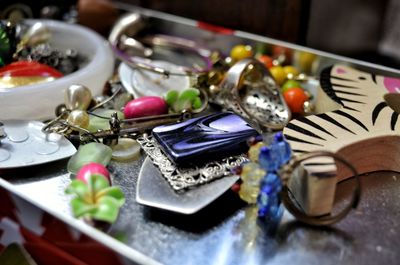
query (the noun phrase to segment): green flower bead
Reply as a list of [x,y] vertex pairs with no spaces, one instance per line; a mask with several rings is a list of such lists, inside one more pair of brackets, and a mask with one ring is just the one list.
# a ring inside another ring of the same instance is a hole
[[201,97],[196,97],[192,105],[193,109],[197,109],[201,108],[202,104],[202,102],[200,98]]
[[179,93],[175,90],[171,90],[166,94],[165,99],[171,110],[175,112],[180,112],[185,109],[197,109],[201,107],[202,103],[200,97],[200,92],[198,89],[194,88],[189,88],[184,90]]
[[101,175],[91,175],[87,184],[79,180],[73,180],[69,186],[65,190],[66,193],[74,196],[70,202],[73,215],[78,218],[92,219],[105,222],[112,223],[116,221],[120,207],[125,203],[125,198],[124,194],[119,187],[113,186],[109,186],[109,182]]
[[199,96],[200,95],[200,91],[197,89],[193,88],[189,88],[187,89],[182,91],[179,95],[179,96],[178,100],[189,100],[193,102],[195,98]]
[[170,92],[169,90],[165,96],[165,100],[170,107],[175,103],[178,98],[179,92],[175,90],[170,90]]

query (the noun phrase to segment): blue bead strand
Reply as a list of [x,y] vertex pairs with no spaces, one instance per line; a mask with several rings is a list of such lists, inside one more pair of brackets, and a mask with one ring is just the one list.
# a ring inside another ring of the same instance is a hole
[[274,135],[272,142],[269,147],[264,146],[260,149],[259,162],[262,168],[268,172],[266,174],[260,183],[260,191],[257,198],[258,214],[259,218],[264,222],[274,226],[278,224],[283,214],[283,209],[281,205],[279,194],[282,188],[281,180],[278,174],[279,169],[290,160],[292,151],[289,144],[285,139],[282,133],[280,131]]

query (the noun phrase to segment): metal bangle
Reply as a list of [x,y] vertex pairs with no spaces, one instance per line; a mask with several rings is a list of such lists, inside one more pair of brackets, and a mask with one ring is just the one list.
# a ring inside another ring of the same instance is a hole
[[[284,205],[289,212],[298,220],[307,224],[317,226],[321,226],[330,225],[335,223],[343,219],[352,209],[357,207],[361,196],[361,185],[359,175],[357,171],[352,164],[337,154],[331,152],[325,151],[317,151],[315,152],[309,153],[293,159],[291,161],[287,166],[286,171],[282,176],[283,187],[281,193],[281,198]],[[340,162],[351,170],[354,176],[355,180],[355,186],[352,198],[348,205],[345,208],[335,215],[329,215],[317,217],[309,216],[299,209],[293,202],[290,196],[290,191],[287,185],[287,181],[289,180],[288,174],[294,171],[294,169],[306,160],[317,157],[331,157],[335,160]]]
[[[178,37],[159,34],[148,36],[142,39],[142,42],[134,38],[145,26],[145,17],[138,13],[128,13],[119,19],[115,24],[108,38],[111,47],[116,57],[125,63],[130,67],[134,69],[138,68],[156,73],[168,77],[172,75],[177,76],[195,76],[210,71],[212,67],[212,63],[210,58],[211,51],[206,48],[200,46],[194,41],[187,39]],[[203,59],[205,65],[202,69],[190,68],[184,68],[185,73],[171,72],[165,69],[152,65],[151,61],[147,62],[143,62],[142,57],[130,56],[119,48],[125,46],[141,53],[144,57],[149,56],[154,52],[152,50],[144,46],[143,43],[154,46],[185,50],[196,54]]]
[[177,72],[172,72],[163,68],[152,65],[151,62],[147,63],[143,62],[143,58],[134,56],[130,56],[125,53],[119,49],[115,45],[111,45],[111,49],[116,57],[123,62],[133,69],[140,69],[148,71],[162,75],[167,78],[170,76],[197,76],[203,73],[207,72],[212,69],[212,64],[210,58],[205,57],[199,54],[199,56],[203,59],[207,66],[201,69],[191,68],[187,68],[183,67],[185,73]]

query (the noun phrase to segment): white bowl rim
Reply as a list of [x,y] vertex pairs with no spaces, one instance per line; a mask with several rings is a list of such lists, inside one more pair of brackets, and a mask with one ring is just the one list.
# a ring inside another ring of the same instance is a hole
[[6,88],[0,89],[0,95],[10,93],[17,94],[39,89],[44,85],[49,84],[56,86],[58,86],[65,82],[65,78],[76,80],[82,78],[87,71],[94,71],[98,64],[102,62],[102,58],[99,58],[95,55],[101,52],[106,53],[111,53],[111,49],[109,47],[109,42],[100,35],[94,31],[86,27],[76,24],[71,24],[55,20],[45,19],[28,19],[23,22],[27,22],[28,24],[32,24],[36,22],[43,22],[51,28],[58,28],[63,27],[72,31],[72,30],[81,33],[81,35],[86,36],[96,42],[104,44],[92,48],[96,50],[92,58],[88,58],[89,62],[82,68],[72,73],[52,81],[46,83],[42,83],[10,88]]

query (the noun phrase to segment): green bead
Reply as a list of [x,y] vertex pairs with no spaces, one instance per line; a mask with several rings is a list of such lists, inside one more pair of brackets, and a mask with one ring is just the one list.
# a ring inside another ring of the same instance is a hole
[[201,108],[202,104],[202,102],[200,98],[201,97],[196,97],[194,101],[193,102],[192,107],[193,109],[197,109]]
[[0,56],[5,64],[11,62],[12,58],[16,45],[15,32],[15,28],[6,26],[5,24],[0,22]]
[[90,118],[89,123],[88,130],[91,132],[95,132],[99,130],[105,130],[110,129],[109,120],[109,119],[114,112],[117,112],[117,115],[119,119],[124,119],[124,115],[121,111],[105,109],[98,109],[94,111],[94,114],[104,117],[107,117],[107,119],[102,118],[94,116],[95,115],[89,115]]
[[263,43],[257,43],[255,47],[256,54],[270,54],[271,47],[270,46],[270,45]]
[[165,96],[165,99],[170,108],[175,112],[180,112],[183,110],[188,109],[188,110],[192,109],[196,109],[201,108],[202,104],[200,97],[199,98],[200,92],[198,89],[194,88],[189,88],[184,90],[179,93],[175,90],[169,90]]
[[165,96],[165,100],[170,107],[173,106],[173,105],[176,101],[178,99],[178,95],[179,95],[178,91],[174,90],[169,90]]
[[0,29],[0,54],[3,55],[7,54],[9,53],[11,48],[10,41],[8,34],[6,31],[5,26],[1,26]]
[[76,153],[72,156],[68,162],[67,168],[70,173],[75,174],[78,172],[81,167],[88,163],[93,162],[100,163],[106,166],[111,159],[112,155],[112,150],[110,147],[100,143],[93,142],[83,145],[81,145]]
[[285,82],[282,87],[282,92],[284,92],[289,89],[292,88],[297,87],[301,88],[301,84],[297,81],[293,80],[289,80]]
[[185,109],[195,109],[200,108],[202,104],[200,98],[199,99],[200,91],[197,89],[193,88],[189,88],[180,92],[179,95],[175,101],[173,102],[172,107],[175,112],[180,112]]
[[177,100],[190,100],[192,102],[194,101],[196,97],[198,97],[200,95],[200,91],[197,89],[193,88],[189,88],[184,90],[179,94],[179,99]]

